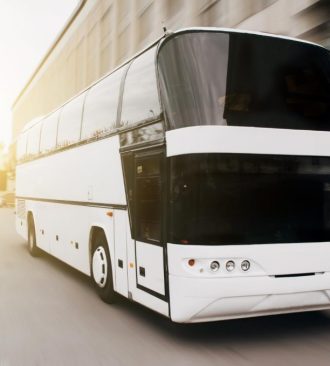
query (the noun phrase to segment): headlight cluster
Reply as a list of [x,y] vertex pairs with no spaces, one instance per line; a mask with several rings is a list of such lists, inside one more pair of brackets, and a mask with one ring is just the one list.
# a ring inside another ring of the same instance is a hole
[[242,261],[241,265],[241,269],[244,271],[248,271],[250,268],[250,262],[247,260],[243,260],[245,261]]
[[227,261],[226,264],[226,269],[228,272],[232,272],[235,268],[235,262],[231,260],[229,261]]
[[217,261],[212,261],[210,265],[210,270],[213,272],[215,272],[219,270],[220,268],[220,263]]
[[204,260],[200,261],[192,258],[187,261],[189,267],[193,267],[199,264],[199,271],[203,273],[205,269],[206,270],[213,273],[217,272],[222,268],[223,268],[229,273],[234,271],[236,267],[240,268],[241,270],[245,272],[249,270],[251,266],[250,262],[246,259],[242,260],[225,260],[221,261],[217,260],[213,260],[209,262]]

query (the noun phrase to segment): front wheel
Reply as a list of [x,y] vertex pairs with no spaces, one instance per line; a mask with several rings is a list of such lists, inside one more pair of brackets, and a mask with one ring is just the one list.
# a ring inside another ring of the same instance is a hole
[[116,294],[114,290],[113,283],[111,262],[108,248],[108,244],[105,235],[103,231],[99,231],[96,235],[93,245],[92,257],[91,266],[91,271],[93,284],[97,292],[102,300],[107,303],[114,303],[116,299]]

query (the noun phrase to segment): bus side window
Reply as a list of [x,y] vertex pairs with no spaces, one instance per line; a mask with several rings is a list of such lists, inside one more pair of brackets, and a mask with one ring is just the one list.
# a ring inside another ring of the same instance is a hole
[[84,99],[86,94],[84,92],[64,106],[60,116],[58,127],[57,146],[59,148],[65,147],[78,142],[80,139],[81,126],[82,114]]
[[44,154],[54,151],[56,147],[57,130],[60,111],[61,110],[58,110],[46,118],[42,121],[42,125],[40,141],[40,152]]
[[38,153],[39,155],[40,135],[41,128],[41,124],[39,121],[39,123],[35,125],[29,130],[28,129],[27,148],[27,156],[30,157],[35,157]]
[[103,79],[92,87],[88,92],[84,106],[83,120],[82,125],[82,139],[97,138],[105,135],[112,131],[116,128],[117,115],[120,87],[123,74],[126,69],[127,68],[123,67]]
[[154,47],[141,55],[134,60],[130,66],[125,80],[125,84],[123,96],[121,120],[120,125],[124,126],[147,120],[155,120],[160,114],[160,108],[156,76],[155,63],[155,56],[156,48]]

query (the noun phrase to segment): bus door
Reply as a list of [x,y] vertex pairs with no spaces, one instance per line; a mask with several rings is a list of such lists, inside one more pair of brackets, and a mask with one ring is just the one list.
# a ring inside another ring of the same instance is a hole
[[[134,281],[137,288],[162,299],[165,297],[166,288],[165,284],[164,247],[162,240],[163,232],[163,227],[162,223],[163,217],[164,189],[163,185],[164,173],[164,152],[160,149],[154,150],[149,150],[124,153],[122,156],[124,168],[126,191],[130,216],[130,222],[131,228],[135,267]],[[131,245],[128,245],[128,255],[132,260],[132,250]]]
[[165,190],[163,186],[164,174],[164,153],[160,150],[137,153],[135,156],[135,167],[134,222],[134,228],[136,252],[137,287],[152,294],[156,295],[165,296],[165,288],[164,247],[162,243],[162,237],[163,203]]

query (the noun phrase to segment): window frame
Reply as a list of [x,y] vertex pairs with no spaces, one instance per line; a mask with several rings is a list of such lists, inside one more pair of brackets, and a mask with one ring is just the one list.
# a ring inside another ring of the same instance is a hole
[[[150,124],[154,122],[163,120],[163,106],[160,95],[158,68],[157,64],[158,60],[159,42],[157,42],[146,49],[141,53],[137,56],[132,59],[128,64],[126,72],[122,81],[122,85],[120,103],[120,109],[118,115],[117,128],[120,130],[126,130],[133,129],[140,125],[145,124]],[[124,98],[127,79],[133,63],[152,49],[154,49],[153,62],[153,67],[155,79],[155,83],[157,94],[157,101],[159,109],[159,114],[154,114],[151,118],[146,118],[130,123],[123,123],[122,119],[124,104]]]

